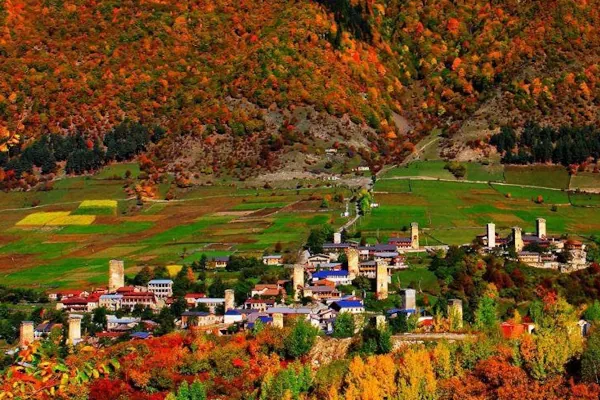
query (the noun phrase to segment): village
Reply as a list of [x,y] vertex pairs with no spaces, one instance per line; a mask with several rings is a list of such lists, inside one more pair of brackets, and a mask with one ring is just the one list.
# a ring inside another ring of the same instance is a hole
[[[224,289],[224,297],[211,297],[204,293],[188,293],[184,294],[185,308],[174,322],[176,329],[190,329],[218,335],[225,335],[244,330],[251,330],[260,325],[271,325],[276,328],[283,328],[289,318],[303,318],[326,335],[333,334],[336,320],[341,313],[353,315],[357,332],[364,325],[384,326],[395,318],[412,318],[414,331],[428,335],[436,317],[417,305],[417,289],[408,287],[399,289],[401,304],[379,313],[365,308],[366,291],[345,293],[339,289],[352,284],[358,278],[373,282],[375,300],[386,300],[390,294],[390,286],[393,273],[407,268],[406,257],[412,253],[431,253],[448,251],[448,246],[421,246],[419,240],[419,225],[413,222],[408,236],[388,238],[387,243],[362,246],[351,240],[342,241],[342,232],[333,233],[333,242],[322,243],[323,253],[312,254],[307,250],[301,251],[293,264],[284,266],[284,256],[277,254],[268,254],[261,257],[263,266],[276,266],[288,271],[290,279],[281,279],[274,283],[256,283],[243,303],[236,304],[235,289]],[[174,307],[173,279],[152,279],[145,285],[127,285],[123,260],[110,260],[108,268],[108,287],[88,290],[57,290],[48,293],[48,300],[55,304],[56,309],[66,314],[67,327],[48,321],[37,324],[31,321],[22,321],[20,328],[20,347],[48,337],[54,329],[65,329],[68,344],[74,345],[82,342],[97,344],[104,340],[128,339],[141,340],[150,338],[158,325],[154,318],[162,309]],[[515,259],[531,267],[556,270],[567,273],[587,268],[585,244],[574,240],[546,235],[546,219],[537,218],[535,233],[525,235],[519,227],[513,227],[508,237],[500,237],[493,222],[487,224],[485,233],[476,236],[472,243],[461,246],[468,251]],[[82,334],[82,319],[97,309],[106,309],[106,328],[90,337]],[[449,299],[445,314],[449,322],[447,333],[463,331],[463,305],[461,299]],[[517,322],[505,321],[501,326],[503,334],[510,336],[518,332],[531,331],[535,328],[531,321]],[[215,257],[209,261],[210,268],[216,271],[226,268],[230,257]],[[579,322],[583,334],[590,325],[585,321]]]

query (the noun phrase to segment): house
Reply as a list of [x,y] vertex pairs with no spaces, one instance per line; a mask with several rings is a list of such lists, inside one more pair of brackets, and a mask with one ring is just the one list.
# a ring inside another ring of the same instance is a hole
[[59,301],[56,306],[56,310],[63,310],[67,312],[88,312],[88,301],[86,298],[78,297],[69,297]]
[[246,329],[252,329],[255,327],[257,323],[267,325],[272,325],[273,321],[273,318],[268,316],[262,315],[255,318],[252,322],[248,322],[246,327],[248,328]]
[[239,311],[234,309],[230,309],[225,313],[224,318],[224,323],[227,324],[232,324],[237,322],[241,322],[246,317]]
[[60,332],[62,332],[63,325],[62,324],[53,322],[46,321],[44,322],[39,324],[35,327],[34,334],[34,338],[38,339],[39,338],[44,338],[50,335],[51,332],[56,329]]
[[264,264],[270,266],[279,266],[283,264],[283,257],[280,255],[267,255],[262,257],[263,263]]
[[247,299],[244,303],[244,308],[247,309],[255,310],[260,311],[265,311],[267,308],[272,307],[275,305],[275,300],[271,299],[259,299],[249,298],[251,299]]
[[87,311],[90,312],[99,307],[99,299],[101,295],[98,293],[92,293],[91,295],[87,297],[87,302],[88,300],[87,307]]
[[53,291],[48,293],[48,299],[51,301],[55,301],[68,298],[74,297],[85,298],[89,296],[89,292],[81,290],[59,290]]
[[206,298],[206,295],[202,293],[187,293],[189,294],[185,294],[184,298],[188,306],[192,306],[192,307],[196,305],[196,299],[205,298]]
[[530,333],[534,330],[535,326],[533,323],[529,322],[520,323],[516,323],[508,321],[504,321],[506,322],[501,323],[500,328],[502,334],[505,339],[512,339],[517,338],[526,333]]
[[223,316],[215,315],[207,312],[195,311],[187,311],[182,314],[181,319],[181,324],[183,328],[194,327],[202,327],[220,324],[223,323]]
[[281,295],[285,295],[285,289],[281,285],[277,284],[258,284],[251,290],[251,297],[259,296],[260,297],[269,297],[273,298]]
[[341,270],[339,271],[320,271],[312,274],[312,278],[313,282],[323,279],[333,282],[336,286],[339,285],[348,285],[352,283],[352,280],[347,270]]
[[134,328],[141,322],[140,318],[129,317],[125,317],[119,318],[114,315],[107,315],[107,330],[113,332],[120,332],[132,330]]
[[392,245],[396,247],[396,249],[411,249],[412,247],[412,239],[409,237],[392,237],[388,239],[388,244]]
[[353,243],[323,243],[323,253],[329,256],[330,259],[337,260],[339,254],[344,253],[347,248],[354,248],[358,246]]
[[309,286],[304,289],[303,293],[305,297],[311,297],[316,300],[337,299],[341,298],[341,293],[336,289],[334,285],[331,286],[327,285],[323,285],[319,286]]
[[103,307],[110,311],[115,311],[121,308],[122,304],[123,294],[104,294],[99,297],[99,307]]
[[522,251],[518,253],[518,260],[523,263],[526,264],[534,266],[538,265],[541,261],[541,257],[539,253],[535,252],[526,251]]
[[330,262],[330,258],[328,255],[322,254],[315,254],[317,255],[313,255],[308,258],[307,266],[307,270],[314,269],[312,270],[316,269],[319,264],[327,263]]
[[214,269],[222,269],[226,268],[229,261],[229,256],[219,256],[211,259],[208,263],[208,267]]
[[135,332],[129,335],[132,340],[145,340],[149,339],[153,337],[153,334],[149,332]]
[[338,312],[347,312],[353,314],[365,313],[365,309],[362,301],[354,300],[342,300],[331,303],[331,307],[332,309]]
[[316,270],[341,270],[342,268],[342,263],[336,262],[326,262],[328,263],[323,263],[319,264],[316,266]]
[[172,287],[173,289],[173,281],[169,279],[154,279],[148,282],[148,292],[153,293],[158,298],[164,299],[172,296],[173,292]]
[[148,292],[128,292],[123,295],[121,302],[121,306],[123,309],[127,309],[131,310],[138,304],[144,307],[149,307],[153,309],[157,309],[157,301],[156,297],[154,293]]
[[194,303],[196,307],[202,305],[206,306],[208,308],[209,312],[214,314],[216,311],[218,307],[224,307],[225,303],[225,299],[223,298],[210,298],[204,297],[202,298],[198,298],[194,299]]
[[134,286],[124,286],[122,287],[117,289],[116,292],[118,294],[122,294],[136,292],[140,292],[142,291],[138,288]]

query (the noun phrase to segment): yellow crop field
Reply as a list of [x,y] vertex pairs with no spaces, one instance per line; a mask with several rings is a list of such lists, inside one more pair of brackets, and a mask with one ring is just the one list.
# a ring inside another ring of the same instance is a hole
[[183,267],[182,265],[167,265],[167,267],[166,267],[169,273],[169,275],[173,277],[176,276]]
[[31,225],[36,226],[45,225],[51,221],[57,218],[67,216],[71,213],[67,211],[65,212],[39,212],[33,213],[27,216],[15,224],[19,226],[24,225]]
[[77,225],[89,225],[93,223],[96,217],[92,215],[67,215],[65,216],[61,216],[54,219],[47,223],[46,225],[56,226]]
[[64,212],[42,212],[32,213],[15,224],[18,226],[52,226],[75,225],[88,225],[93,223],[96,217],[92,215],[70,215],[70,212],[66,211]]
[[117,201],[115,200],[85,200],[80,203],[79,208],[116,208],[117,206]]
[[74,211],[73,215],[114,215],[116,212],[118,204],[116,200],[85,200],[80,203],[78,208]]

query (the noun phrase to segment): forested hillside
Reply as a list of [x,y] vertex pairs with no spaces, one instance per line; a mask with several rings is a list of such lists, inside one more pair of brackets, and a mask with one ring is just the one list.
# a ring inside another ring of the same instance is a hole
[[[462,123],[485,105],[483,117],[491,126],[500,120],[519,126],[528,118],[555,125],[566,123],[578,125],[597,122],[599,42],[600,0],[501,1],[473,0],[307,0],[285,1],[203,0],[175,1],[123,0],[101,1],[67,0],[1,0],[0,5],[0,142],[2,168],[37,138],[50,133],[65,135],[79,133],[94,143],[127,118],[148,127],[160,126],[168,132],[152,153],[171,162],[186,157],[181,147],[213,155],[185,164],[190,168],[206,168],[235,155],[231,167],[272,168],[279,154],[294,145],[309,146],[317,135],[312,127],[323,122],[314,115],[329,115],[343,122],[336,129],[367,137],[370,163],[398,158],[411,151],[418,136],[437,126],[451,134],[459,130]],[[410,132],[398,125],[396,113],[405,116],[415,129]],[[308,123],[292,112],[298,106],[309,109]],[[213,150],[224,146],[229,150],[224,155]]]

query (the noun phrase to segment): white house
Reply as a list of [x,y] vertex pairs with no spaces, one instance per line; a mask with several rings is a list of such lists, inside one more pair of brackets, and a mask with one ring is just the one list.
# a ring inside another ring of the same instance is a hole
[[173,281],[169,279],[155,279],[148,282],[148,291],[155,294],[156,297],[164,299],[165,298],[171,297],[173,293],[172,289],[173,285]]

